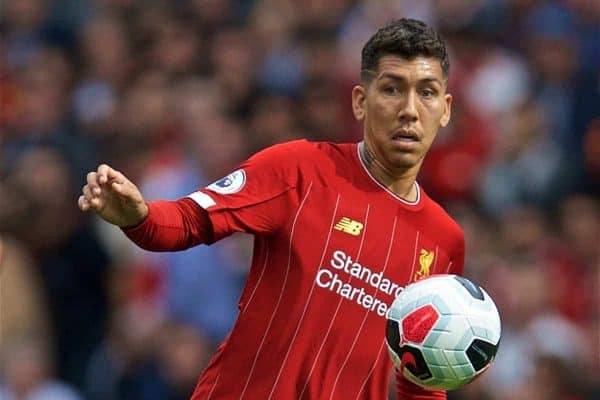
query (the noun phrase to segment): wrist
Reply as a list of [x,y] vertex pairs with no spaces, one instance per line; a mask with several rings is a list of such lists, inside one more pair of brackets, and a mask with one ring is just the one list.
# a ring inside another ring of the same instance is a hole
[[146,221],[149,214],[149,207],[144,201],[138,208],[137,218],[127,221],[122,225],[118,227],[124,230],[129,230],[134,229],[140,226]]
[[142,223],[147,217],[149,213],[149,207],[147,203],[146,202],[142,202],[140,209],[140,212],[141,218],[139,222],[140,223]]

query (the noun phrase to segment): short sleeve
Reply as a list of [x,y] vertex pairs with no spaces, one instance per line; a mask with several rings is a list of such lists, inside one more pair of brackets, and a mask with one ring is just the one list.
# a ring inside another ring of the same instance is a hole
[[298,149],[307,141],[296,141],[270,147],[256,154],[241,164],[233,172],[205,187],[187,196],[193,200],[201,207],[207,211],[213,226],[214,238],[218,240],[235,232],[243,232],[255,234],[267,235],[275,233],[287,222],[290,212],[293,208],[296,190],[298,186]]

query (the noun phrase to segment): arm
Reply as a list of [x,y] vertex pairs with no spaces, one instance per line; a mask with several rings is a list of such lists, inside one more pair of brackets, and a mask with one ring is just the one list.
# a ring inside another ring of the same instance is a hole
[[170,251],[183,250],[197,245],[210,243],[214,242],[212,225],[206,211],[197,206],[192,200],[184,198],[177,201],[159,201],[146,203],[149,211],[146,218],[138,226],[122,229],[128,238],[145,250],[156,251]]
[[93,211],[106,221],[123,229],[127,236],[142,248],[155,251],[168,251],[185,249],[201,243],[209,243],[213,241],[212,226],[206,212],[199,208],[191,199],[182,199],[177,201],[145,202],[138,188],[121,173],[104,164],[99,166],[97,171],[87,174],[87,183],[82,189],[83,194],[78,199],[79,208],[83,211]]
[[271,234],[288,223],[287,212],[298,178],[298,152],[313,149],[306,141],[296,141],[263,150],[241,164],[239,169],[222,179],[194,193],[188,197],[177,201],[145,202],[138,188],[120,172],[104,164],[87,175],[87,181],[78,200],[79,208],[83,211],[93,211],[106,221],[123,229],[127,236],[142,248],[155,251],[181,250],[202,243],[213,243],[235,232],[245,232],[255,234]]
[[395,371],[396,378],[397,400],[446,400],[446,391],[430,391],[422,388],[412,383],[407,380],[401,375],[397,369]]

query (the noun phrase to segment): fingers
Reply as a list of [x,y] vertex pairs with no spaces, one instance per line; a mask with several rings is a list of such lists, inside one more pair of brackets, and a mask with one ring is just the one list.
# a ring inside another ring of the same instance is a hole
[[92,194],[92,190],[89,185],[85,185],[84,187],[83,185],[82,191],[85,199],[89,201],[90,201],[97,195],[96,192],[93,192]]
[[[105,164],[101,164],[96,171],[89,172],[86,177],[87,186],[92,195],[99,196],[102,192],[102,187],[108,185],[109,189],[115,190],[119,193],[121,193],[122,187],[121,186],[127,181],[124,175]],[[91,197],[87,196],[87,200],[90,201]],[[120,184],[115,187],[114,183]]]
[[118,171],[112,168],[106,164],[101,164],[98,168],[97,172],[98,180],[99,184],[105,184],[109,182],[116,182],[123,183],[127,180],[124,175]]
[[95,172],[89,172],[86,177],[87,185],[85,186],[88,186],[90,191],[95,195],[99,195],[101,193],[100,184],[98,177],[98,174]]
[[132,196],[132,187],[135,188],[122,173],[105,164],[100,164],[96,171],[89,172],[86,177],[86,184],[82,188],[82,194],[78,199],[78,206],[83,211],[93,210],[97,211],[101,209],[106,200],[106,196],[111,194],[105,192],[112,192],[121,196]]
[[99,183],[100,183],[104,184],[108,182],[108,175],[110,170],[113,170],[109,166],[105,164],[101,164],[97,169],[97,173],[99,177]]
[[101,203],[100,200],[101,189],[97,185],[95,186],[88,184],[82,187],[82,195],[78,199],[78,204],[79,208],[83,211],[87,211],[91,209],[98,209]]
[[83,211],[91,210],[102,213],[106,206],[112,204],[116,201],[124,201],[133,204],[143,204],[143,198],[135,185],[131,182],[120,172],[105,164],[100,164],[96,171],[89,172],[86,177],[86,183],[82,188],[82,193],[78,199],[78,206]]
[[78,204],[79,208],[83,211],[88,211],[90,208],[90,202],[84,197],[86,196],[80,195],[78,199]]
[[89,197],[84,194],[85,195],[80,195],[78,199],[78,204],[79,208],[83,211],[87,211],[92,209],[95,210],[99,209],[100,203],[100,199],[97,197]]

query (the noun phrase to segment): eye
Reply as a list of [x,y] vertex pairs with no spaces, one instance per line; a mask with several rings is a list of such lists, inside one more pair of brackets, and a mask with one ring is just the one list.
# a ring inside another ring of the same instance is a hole
[[421,90],[421,95],[426,98],[430,98],[435,96],[437,92],[434,90],[429,88],[425,88]]
[[431,89],[425,89],[421,90],[421,96],[426,97],[431,97],[435,96],[435,91]]
[[399,93],[399,91],[398,87],[394,86],[384,86],[383,91],[385,94],[390,95],[395,95]]

